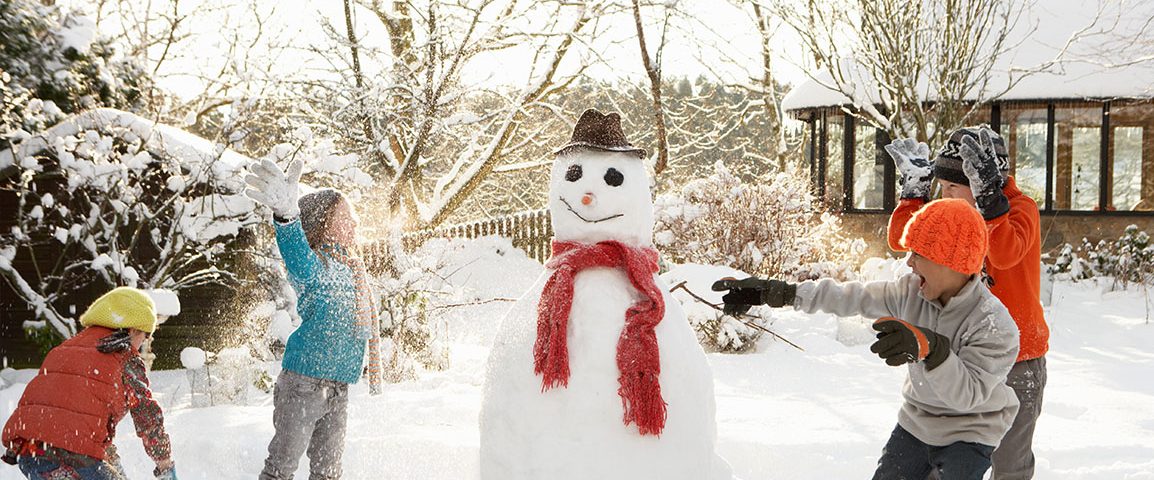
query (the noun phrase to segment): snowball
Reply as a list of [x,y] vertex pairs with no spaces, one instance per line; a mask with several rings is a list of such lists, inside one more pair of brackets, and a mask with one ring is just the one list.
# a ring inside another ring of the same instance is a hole
[[286,344],[289,337],[295,329],[291,316],[285,310],[281,310],[274,313],[268,327],[268,338],[277,339]]
[[181,306],[177,293],[171,290],[165,289],[149,289],[145,291],[153,301],[155,303],[157,315],[172,316],[178,315],[181,311]]
[[181,364],[187,369],[198,369],[204,367],[207,360],[207,353],[199,347],[186,347],[181,351],[180,356]]

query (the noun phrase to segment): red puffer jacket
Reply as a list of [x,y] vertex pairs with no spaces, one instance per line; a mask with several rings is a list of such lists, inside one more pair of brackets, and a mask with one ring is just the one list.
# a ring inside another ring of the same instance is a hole
[[112,442],[116,426],[126,413],[127,407],[123,379],[125,363],[134,353],[127,352],[101,353],[96,348],[100,340],[114,331],[93,325],[50,351],[36,376],[28,385],[15,410],[4,426],[2,440],[5,447],[12,447],[21,440],[42,442],[57,448],[103,460],[107,448]]

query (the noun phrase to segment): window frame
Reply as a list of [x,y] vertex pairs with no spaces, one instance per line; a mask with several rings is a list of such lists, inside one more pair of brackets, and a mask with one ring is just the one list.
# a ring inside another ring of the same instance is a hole
[[[1119,99],[1028,99],[990,102],[988,123],[998,131],[1004,124],[1004,109],[1008,107],[1031,105],[1044,106],[1046,110],[1045,179],[1045,200],[1039,203],[1039,213],[1056,216],[1125,216],[1154,217],[1154,211],[1132,210],[1109,210],[1113,188],[1111,148],[1115,133],[1110,121],[1111,106]],[[1099,187],[1097,206],[1092,210],[1055,209],[1055,172],[1058,110],[1062,108],[1096,108],[1101,110],[1098,183]],[[854,188],[854,166],[856,158],[857,122],[864,121],[845,106],[811,109],[804,120],[809,124],[810,138],[811,180],[816,182],[812,189],[819,198],[825,198],[829,156],[828,142],[830,133],[827,125],[830,115],[842,115],[842,163],[843,187],[840,206],[834,206],[833,210],[838,212],[871,214],[892,212],[897,203],[897,172],[892,162],[885,162],[883,169],[883,209],[860,209],[855,207]],[[884,146],[888,141],[888,133],[878,127],[875,136],[875,143],[878,152],[884,152]],[[1154,108],[1154,99],[1123,99],[1121,105],[1126,106],[1149,104]],[[1154,128],[1148,133],[1154,136]]]

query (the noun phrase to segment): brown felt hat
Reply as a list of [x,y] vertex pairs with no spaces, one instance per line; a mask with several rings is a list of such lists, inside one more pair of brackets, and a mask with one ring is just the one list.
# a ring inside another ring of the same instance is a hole
[[613,152],[634,153],[640,158],[644,158],[647,154],[646,150],[634,146],[627,141],[621,126],[621,117],[616,113],[604,114],[594,109],[588,109],[582,115],[575,126],[569,143],[558,149],[553,153],[560,154],[581,148]]

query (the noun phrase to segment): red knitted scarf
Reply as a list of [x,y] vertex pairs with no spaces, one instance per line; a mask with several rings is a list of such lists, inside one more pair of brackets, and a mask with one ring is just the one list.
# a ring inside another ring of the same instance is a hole
[[554,241],[552,245],[553,255],[546,266],[554,271],[544,287],[538,308],[538,326],[534,352],[534,371],[543,376],[542,391],[558,386],[567,386],[569,375],[567,331],[574,291],[574,279],[579,271],[592,267],[624,268],[633,286],[646,298],[628,308],[625,317],[625,324],[618,341],[616,361],[619,369],[619,395],[622,400],[625,424],[636,423],[641,434],[660,435],[666,420],[666,405],[661,395],[659,380],[660,368],[659,350],[654,328],[663,319],[665,307],[662,294],[653,279],[658,269],[658,254],[654,249],[630,247],[616,241],[605,241],[594,245]]

